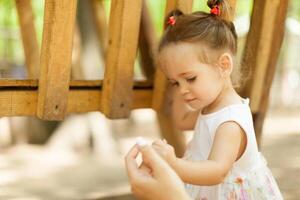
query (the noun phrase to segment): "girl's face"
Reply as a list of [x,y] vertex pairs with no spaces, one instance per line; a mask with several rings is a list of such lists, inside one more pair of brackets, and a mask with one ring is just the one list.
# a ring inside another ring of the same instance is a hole
[[171,44],[165,47],[161,51],[158,56],[158,61],[160,66],[162,70],[173,87],[175,87],[182,96],[183,100],[194,109],[202,109],[208,106],[213,103],[221,92],[224,85],[224,80],[221,76],[220,69],[216,66],[215,66],[201,62],[199,58],[199,51],[196,49],[197,45],[186,43],[180,43],[178,44]]

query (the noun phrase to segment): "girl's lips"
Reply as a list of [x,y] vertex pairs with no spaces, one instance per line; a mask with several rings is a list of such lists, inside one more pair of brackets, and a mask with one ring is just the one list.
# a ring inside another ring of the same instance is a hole
[[196,98],[192,99],[185,99],[186,102],[190,102],[196,100]]

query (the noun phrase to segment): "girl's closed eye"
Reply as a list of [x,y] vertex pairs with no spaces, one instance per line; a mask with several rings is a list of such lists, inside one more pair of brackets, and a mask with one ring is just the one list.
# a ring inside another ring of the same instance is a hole
[[187,80],[187,82],[191,83],[195,81],[197,77],[198,76],[193,76],[195,77],[185,79]]

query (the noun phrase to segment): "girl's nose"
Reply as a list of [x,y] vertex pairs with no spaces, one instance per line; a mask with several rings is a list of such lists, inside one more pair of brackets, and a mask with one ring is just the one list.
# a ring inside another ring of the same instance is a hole
[[182,95],[186,95],[184,94],[189,93],[189,91],[187,87],[181,84],[180,87],[180,92]]

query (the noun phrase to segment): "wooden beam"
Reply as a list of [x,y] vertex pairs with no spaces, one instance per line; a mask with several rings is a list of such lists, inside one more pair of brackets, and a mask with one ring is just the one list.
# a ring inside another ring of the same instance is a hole
[[45,9],[44,20],[43,35],[41,55],[41,72],[39,82],[39,88],[38,103],[37,116],[42,119],[51,120],[60,120],[64,119],[67,109],[68,91],[69,87],[71,64],[71,59],[76,10],[77,4],[77,0],[63,0],[59,1],[53,0],[45,0]]
[[[253,112],[254,124],[257,141],[260,147],[263,125],[269,102],[270,91],[275,73],[278,58],[284,35],[285,25],[285,21],[287,14],[288,5],[289,1],[287,0],[266,1],[256,0],[254,3],[254,7],[253,11],[250,31],[248,35],[244,58],[247,65],[253,67],[253,73],[251,78],[243,92],[245,96],[251,96],[251,108]],[[253,52],[249,53],[250,49]]]
[[[270,1],[268,0],[255,0],[253,10],[251,21],[250,29],[247,37],[246,46],[244,52],[243,62],[245,66],[250,67],[252,73],[250,78],[245,87],[242,91],[243,96],[247,96],[250,97],[250,106],[253,113],[258,112],[262,99],[262,95],[264,91],[265,86],[265,79],[268,75],[267,70],[269,66],[269,61],[271,53],[274,49],[272,47],[274,40],[273,34],[278,28],[278,22],[276,21],[279,9],[279,7],[285,5],[279,0]],[[273,58],[276,60],[278,58]]]
[[[36,111],[38,106],[37,102],[38,94],[38,80],[20,80],[0,79],[0,116],[36,116]],[[68,96],[67,113],[81,113],[95,111],[101,111],[100,105],[102,92],[101,91],[102,85],[102,81],[98,80],[93,81],[79,80],[75,80],[70,82],[70,86]],[[132,105],[130,109],[148,108],[151,107],[152,91],[152,85],[148,82],[142,81],[144,82],[135,82],[134,85],[133,97],[133,101]]]
[[139,37],[139,43],[140,59],[141,67],[143,74],[147,79],[148,80],[153,82],[153,78],[155,73],[155,71],[154,52],[157,45],[157,40],[156,33],[154,29],[153,23],[150,16],[149,11],[146,0],[143,0],[142,14],[141,21]]
[[125,118],[129,116],[132,102],[132,93],[134,66],[136,55],[140,21],[142,4],[142,0],[126,0],[122,1],[112,0],[111,5],[111,9],[109,25],[109,45],[106,60],[106,64],[103,88],[102,104],[101,109],[108,118]]
[[[24,89],[20,90],[0,90],[0,116],[36,116],[36,111],[38,106],[37,103],[38,94],[37,90],[29,90]],[[75,113],[83,113],[95,111],[101,111],[99,104],[99,100],[101,103],[101,91],[98,89],[73,89],[68,94],[68,101],[67,110],[66,114]],[[133,93],[133,102],[131,108],[132,109],[148,108],[151,106],[152,90],[150,89],[136,89]]]
[[34,116],[36,115],[37,99],[37,92],[35,91],[30,91],[24,90],[22,91],[0,91],[0,116]]
[[31,79],[38,78],[39,74],[39,48],[35,29],[34,22],[34,17],[33,10],[31,4],[31,0],[15,0],[17,11],[20,27],[22,39],[23,46],[25,57],[25,61],[27,69],[27,77]]
[[[38,80],[33,80],[7,79],[0,79],[0,91],[3,90],[7,90],[11,89],[20,90],[26,88],[30,88],[33,90],[38,88]],[[77,88],[84,89],[101,89],[102,87],[102,80],[71,80],[69,85],[70,89],[79,89]],[[150,81],[135,81],[133,87],[133,89],[152,89],[153,87]]]

